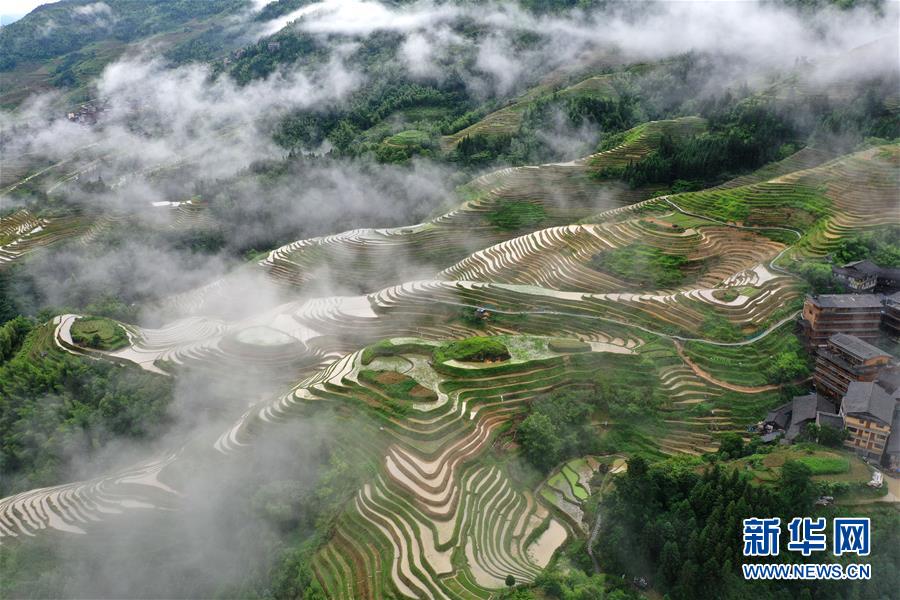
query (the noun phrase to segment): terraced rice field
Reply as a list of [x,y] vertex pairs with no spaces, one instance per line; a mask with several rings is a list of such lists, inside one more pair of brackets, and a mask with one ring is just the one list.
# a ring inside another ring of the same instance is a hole
[[[674,134],[696,131],[704,126],[702,119],[685,118],[672,121],[659,121],[642,126],[618,148],[568,163],[506,168],[478,177],[463,188],[462,193],[468,199],[456,209],[427,222],[411,226],[386,229],[360,229],[329,236],[298,241],[274,250],[260,263],[277,281],[300,287],[325,273],[340,284],[362,292],[403,281],[407,264],[420,265],[425,273],[447,267],[477,250],[491,246],[522,233],[548,227],[569,225],[593,214],[640,201],[650,195],[651,189],[629,189],[618,181],[597,179],[592,174],[642,158],[652,150],[664,131]],[[541,218],[518,230],[498,228],[491,217],[506,206],[528,202],[540,208]],[[369,289],[358,289],[362,280]]]
[[[0,268],[38,249],[68,238],[76,237],[80,245],[87,245],[94,241],[101,233],[109,228],[127,225],[127,219],[124,215],[111,213],[97,217],[90,215],[73,212],[65,215],[48,217],[38,217],[25,208],[0,218]],[[167,226],[172,229],[207,228],[213,226],[214,222],[205,205],[200,202],[181,202],[160,208],[171,212],[167,217]]]
[[[333,403],[350,403],[368,412],[380,423],[382,463],[371,481],[364,484],[338,520],[332,540],[317,552],[314,564],[316,575],[329,594],[336,597],[489,597],[491,591],[502,587],[506,575],[512,574],[520,581],[531,581],[568,536],[587,534],[581,506],[591,492],[589,481],[599,464],[592,458],[569,461],[536,490],[518,489],[500,465],[486,466],[478,460],[487,451],[497,427],[520,412],[525,404],[543,392],[591,378],[600,364],[646,379],[637,354],[615,360],[606,351],[564,355],[552,351],[547,340],[522,345],[509,362],[459,366],[426,360],[435,343],[411,338],[394,339],[397,355],[375,357],[363,366],[360,352],[350,354],[301,383],[293,391],[272,402],[254,407],[216,441],[216,449],[225,454],[251,451],[255,439],[270,428]],[[676,356],[659,345],[645,348],[660,366],[661,385],[677,398],[656,427],[672,433],[662,444],[663,452],[695,454],[715,448],[714,431],[736,431],[724,409],[714,409],[711,415],[691,413],[695,399],[715,404],[715,393],[689,372],[666,365],[665,355]],[[402,410],[403,402],[359,377],[360,368],[401,371],[436,392],[437,399]]]
[[161,459],[137,466],[116,474],[91,480],[32,490],[11,496],[0,500],[0,540],[5,537],[32,537],[44,531],[50,531],[74,534],[86,534],[91,524],[133,510],[149,510],[172,509],[179,493],[159,479],[160,472],[177,458],[174,454]]
[[696,290],[714,287],[733,275],[753,268],[778,254],[785,246],[754,233],[709,226],[663,232],[647,226],[642,218],[637,217],[631,220],[595,225],[572,225],[546,229],[510,240],[475,253],[440,273],[448,279],[536,285],[560,291],[607,292],[640,290],[626,280],[594,269],[589,264],[594,256],[605,251],[639,243],[659,248],[668,254],[686,257],[684,289]]
[[[351,282],[378,264],[401,263],[404,256],[432,257],[416,281],[397,271],[375,272],[360,294],[296,300],[238,321],[203,313],[208,299],[229,294],[227,281],[216,282],[180,301],[199,314],[154,329],[124,324],[130,345],[107,353],[74,344],[69,330],[77,315],[60,315],[45,332],[47,352],[69,352],[176,376],[184,369],[238,371],[256,367],[276,370],[290,391],[254,404],[204,449],[217,460],[230,461],[291,421],[334,407],[352,414],[359,443],[350,451],[368,475],[337,516],[313,559],[314,574],[331,598],[490,598],[511,573],[520,582],[532,581],[568,540],[589,536],[592,525],[583,519],[594,472],[614,454],[698,455],[715,450],[723,432],[742,433],[781,398],[766,372],[773,356],[792,348],[791,322],[801,295],[797,280],[778,265],[782,256],[821,256],[846,234],[897,221],[899,146],[882,146],[832,160],[810,151],[711,190],[641,200],[646,192],[625,190],[590,173],[644,156],[665,127],[698,128],[702,123],[689,121],[645,126],[619,148],[572,164],[508,169],[482,176],[468,186],[469,200],[455,211],[419,225],[389,229],[365,229],[296,242],[274,251],[261,263],[271,276],[290,286],[305,285],[330,268]],[[537,486],[523,484],[502,457],[508,449],[499,432],[548,391],[595,383],[599,376],[620,386],[645,390],[638,419],[623,414],[593,424],[612,455],[568,460]],[[107,477],[26,492],[0,501],[0,537],[35,535],[44,530],[89,534],[92,523],[127,511],[177,507],[178,490],[166,475],[170,466],[193,458],[174,453]],[[636,244],[684,258],[682,283],[670,289],[644,289],[632,280],[590,268],[595,255]],[[479,363],[434,360],[433,350],[439,343],[474,336],[495,336],[509,349],[509,360]],[[546,216],[528,230],[507,232],[491,225],[489,215],[505,202],[539,203]],[[19,213],[3,222],[4,241],[39,234],[37,220]],[[615,203],[597,197],[618,188]]]
[[811,147],[804,148],[782,160],[765,166],[752,173],[738,177],[716,187],[719,188],[732,188],[766,181],[798,171],[816,167],[835,158],[833,153],[822,149]]
[[177,229],[207,228],[214,226],[214,220],[209,213],[206,203],[196,199],[176,203],[171,208],[172,214],[171,223],[171,227]]
[[895,144],[875,147],[835,159],[815,167],[780,175],[768,181],[674,196],[670,200],[685,211],[702,214],[720,221],[760,227],[790,227],[804,234],[792,251],[793,255],[819,257],[829,252],[842,237],[874,227],[900,223],[900,214],[897,209],[897,190],[900,185],[900,146]]
[[794,350],[798,348],[796,338],[791,327],[785,326],[775,333],[747,347],[718,347],[712,348],[702,343],[688,342],[684,345],[684,350],[689,359],[704,371],[721,380],[727,382],[752,386],[765,386],[772,382],[765,376],[773,357],[786,350]]
[[49,219],[34,216],[30,211],[22,209],[0,218],[0,268],[29,253],[38,248],[75,234],[83,228],[82,219],[75,216]]
[[834,160],[817,168],[785,175],[780,180],[810,185],[814,184],[823,185],[825,189],[824,194],[831,202],[833,211],[822,226],[816,227],[797,247],[801,253],[814,256],[820,256],[830,251],[841,238],[850,234],[875,227],[900,223],[900,213],[897,209],[897,190],[900,184],[900,144],[876,147]]
[[571,521],[553,515],[534,492],[516,488],[501,466],[482,466],[478,460],[488,449],[497,427],[522,410],[524,404],[540,393],[590,377],[602,353],[562,355],[550,351],[546,340],[529,344],[529,360],[518,349],[505,364],[488,363],[459,367],[446,363],[429,364],[424,358],[432,347],[425,341],[402,339],[395,342],[407,351],[399,356],[374,358],[367,367],[398,368],[437,391],[438,400],[417,405],[404,415],[395,410],[401,399],[392,397],[358,377],[361,352],[351,354],[307,380],[277,401],[254,409],[220,437],[215,447],[224,454],[246,450],[266,429],[324,403],[349,402],[369,410],[380,423],[386,443],[378,474],[363,486],[338,521],[333,539],[317,553],[313,566],[321,583],[334,597],[360,598],[396,594],[405,597],[488,597],[491,590],[503,587],[506,575],[512,574],[520,581],[531,581],[548,562],[556,549],[574,532]]
[[684,117],[678,119],[658,121],[651,121],[640,125],[627,132],[623,143],[617,147],[592,155],[581,161],[587,164],[596,172],[624,168],[630,163],[636,162],[643,158],[657,147],[660,139],[665,135],[669,135],[674,138],[685,137],[697,134],[706,129],[706,120],[696,117]]
[[590,485],[590,480],[600,465],[597,459],[589,456],[572,460],[565,463],[545,480],[540,489],[540,497],[570,524],[575,530],[584,533],[588,532],[588,524],[584,522],[584,503],[590,496],[593,490]]
[[[514,135],[519,129],[524,113],[531,108],[538,98],[548,97],[553,90],[552,83],[548,81],[522,96],[519,100],[488,114],[476,123],[450,135],[442,137],[442,145],[445,150],[453,149],[466,136],[491,136]],[[587,78],[573,85],[558,90],[553,93],[559,98],[578,96],[587,96],[601,98],[616,98],[618,94],[613,84],[613,75],[595,75]]]

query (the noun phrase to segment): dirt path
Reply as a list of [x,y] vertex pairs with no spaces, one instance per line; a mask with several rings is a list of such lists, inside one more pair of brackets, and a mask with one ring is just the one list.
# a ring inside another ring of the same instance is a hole
[[705,371],[692,361],[684,352],[681,342],[677,340],[673,340],[677,352],[680,357],[691,369],[696,375],[720,387],[734,391],[752,394],[775,390],[780,388],[780,384],[773,384],[762,386],[744,386],[733,384],[719,380],[709,373]]
[[[667,197],[664,197],[663,200],[673,208],[684,215],[705,220],[729,227],[737,229],[752,231],[775,230],[787,231],[797,236],[798,242],[802,237],[802,232],[789,227],[775,226],[768,227],[740,225],[723,221],[706,216],[684,210]],[[784,275],[799,278],[795,274],[774,264],[792,247],[788,245],[767,263],[769,268]]]

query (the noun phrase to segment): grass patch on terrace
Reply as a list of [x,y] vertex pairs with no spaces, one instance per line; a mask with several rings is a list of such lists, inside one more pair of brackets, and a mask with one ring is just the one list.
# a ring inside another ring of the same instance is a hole
[[797,235],[790,231],[775,229],[766,229],[762,230],[757,230],[757,233],[771,240],[787,245],[792,245],[798,241]]
[[[633,144],[640,141],[650,127],[650,123],[642,123],[628,130],[605,136],[596,149],[597,153],[607,151],[623,145]],[[591,161],[595,164],[601,162],[602,158],[596,157]]]
[[733,288],[724,288],[726,289],[715,290],[713,293],[713,297],[719,300],[726,302],[731,302],[738,298],[739,292]]
[[358,377],[359,381],[363,382],[393,397],[413,401],[432,401],[437,400],[437,395],[431,390],[419,384],[415,379],[395,371],[380,371],[365,369],[359,371]]
[[[789,223],[792,228],[805,230],[829,211],[830,203],[821,190],[810,186],[781,184],[769,182],[722,190],[708,190],[678,194],[670,199],[683,210],[700,214],[720,221],[757,226],[782,226]],[[763,234],[777,241],[796,242],[794,235],[776,230],[766,230]]]
[[[696,228],[710,225],[710,221],[688,215],[678,212],[672,212],[674,213],[664,216],[657,217],[657,220],[681,227],[683,229]],[[661,206],[665,208],[671,208],[667,205],[663,204]]]
[[813,455],[799,458],[798,461],[804,464],[810,468],[813,475],[824,475],[837,474],[849,472],[850,468],[850,462],[848,458],[842,456],[834,455],[830,456],[826,455]]
[[702,369],[718,379],[731,383],[748,386],[757,386],[792,381],[809,375],[810,362],[806,351],[788,326],[784,326],[762,339],[744,346],[716,346],[701,342],[689,341],[684,344],[684,350],[687,356]]
[[502,230],[511,231],[519,230],[539,224],[546,216],[546,211],[542,204],[534,202],[505,201],[486,216],[489,223]]
[[402,146],[419,146],[428,144],[430,140],[430,135],[426,132],[418,130],[406,130],[393,135],[385,139],[383,143],[391,145]]
[[573,353],[590,352],[592,348],[588,343],[572,339],[557,339],[549,341],[548,348],[554,352],[563,353]]
[[385,339],[363,349],[361,354],[360,361],[363,365],[369,365],[375,358],[380,357],[394,356],[407,353],[414,354],[431,354],[433,347],[429,344],[412,341],[404,341],[397,343],[389,339]]
[[510,354],[505,344],[496,338],[484,337],[479,336],[451,342],[434,349],[433,358],[435,362],[442,363],[451,360],[466,362],[502,361],[510,358]]
[[749,472],[757,483],[774,483],[779,480],[782,466],[790,460],[799,462],[809,467],[815,480],[824,484],[840,484],[839,488],[854,484],[864,486],[871,479],[871,468],[848,450],[828,448],[812,443],[790,445],[761,449],[761,453],[754,454],[735,460],[731,464],[745,472]]
[[610,274],[635,283],[655,287],[673,287],[683,283],[685,275],[682,269],[687,265],[688,261],[684,256],[666,254],[660,248],[638,243],[619,248],[604,251],[594,255],[589,264],[592,269]]
[[588,493],[580,483],[578,474],[570,467],[571,462],[562,466],[561,472],[567,481],[574,496],[578,499],[583,501],[590,497]]
[[406,161],[412,156],[418,154],[429,155],[435,146],[428,132],[415,129],[409,129],[388,136],[375,147],[375,155],[379,162],[386,163],[397,163]]
[[128,345],[129,341],[124,329],[113,320],[100,317],[83,317],[75,320],[71,327],[71,335],[74,342],[79,345],[100,350],[109,351],[116,350]]
[[741,340],[750,331],[743,331],[721,314],[717,313],[712,306],[695,301],[693,304],[698,306],[699,310],[704,316],[699,330],[708,338],[721,341],[734,342]]

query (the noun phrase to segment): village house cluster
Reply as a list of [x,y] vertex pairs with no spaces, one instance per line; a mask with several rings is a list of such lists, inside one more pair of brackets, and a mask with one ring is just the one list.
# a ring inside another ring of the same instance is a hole
[[[240,59],[246,54],[246,48],[239,48],[230,53],[230,55],[221,60],[225,66],[227,66]],[[273,53],[279,51],[281,47],[281,42],[273,41],[269,41],[265,43],[266,51],[269,53]],[[261,45],[263,42],[259,42]]]
[[88,125],[92,125],[96,124],[100,116],[107,107],[102,103],[88,102],[81,105],[76,109],[67,113],[66,117],[69,121]]
[[763,441],[789,443],[797,439],[809,424],[845,432],[844,445],[868,460],[881,464],[891,472],[900,473],[900,362],[874,344],[886,338],[896,341],[900,338],[900,269],[883,268],[869,261],[857,261],[832,269],[834,277],[850,293],[811,295],[806,297],[800,322],[805,342],[815,357],[814,392],[797,397],[769,412],[759,426]]

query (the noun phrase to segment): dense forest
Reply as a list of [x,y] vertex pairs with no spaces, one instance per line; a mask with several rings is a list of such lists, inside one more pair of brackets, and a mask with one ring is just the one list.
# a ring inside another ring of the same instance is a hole
[[57,483],[68,474],[72,459],[87,457],[113,439],[140,440],[159,435],[168,422],[167,410],[172,399],[172,383],[165,377],[148,373],[136,367],[123,367],[114,363],[96,361],[74,356],[55,347],[50,338],[52,326],[37,326],[27,318],[19,316],[0,325],[0,470],[4,475],[0,487],[0,495],[5,496],[30,488]]
[[[887,513],[877,513],[873,520],[873,544],[877,545],[870,560],[875,576],[868,582],[797,582],[774,584],[745,581],[740,575],[739,565],[746,560],[742,555],[741,519],[762,516],[780,516],[783,520],[810,515],[817,492],[808,467],[800,463],[785,462],[778,488],[765,488],[752,484],[735,469],[729,470],[717,465],[700,472],[693,466],[671,461],[649,466],[642,458],[630,460],[627,474],[617,482],[615,491],[603,501],[603,519],[597,549],[612,573],[624,573],[632,577],[645,577],[674,599],[687,599],[703,597],[736,598],[754,597],[853,598],[867,585],[866,597],[889,597],[900,583],[900,576],[894,567],[900,558],[900,524]],[[821,553],[805,560],[815,562],[835,560],[831,553]],[[782,560],[799,560],[804,558],[796,553],[783,553]],[[840,509],[831,509],[828,516],[841,516]]]

